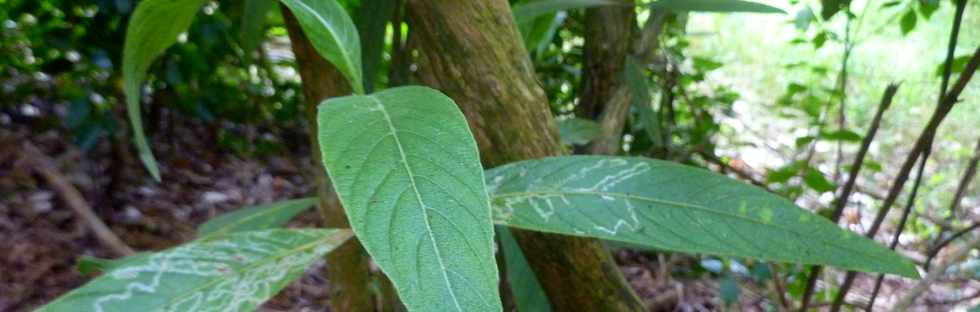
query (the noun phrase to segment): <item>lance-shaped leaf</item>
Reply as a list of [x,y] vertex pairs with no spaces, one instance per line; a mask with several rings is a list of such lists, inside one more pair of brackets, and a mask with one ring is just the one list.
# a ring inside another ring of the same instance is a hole
[[506,264],[505,264],[508,282],[512,293],[517,311],[546,312],[552,311],[548,297],[534,274],[521,249],[508,228],[504,227],[496,229],[499,235],[500,245],[503,252]]
[[308,265],[352,236],[350,230],[301,229],[279,229],[237,233],[213,240],[199,240],[162,252],[141,255],[114,266],[98,278],[42,307],[39,311],[251,311],[301,275]]
[[722,13],[739,12],[764,13],[781,13],[785,14],[785,11],[775,7],[755,2],[736,0],[658,0],[649,4],[650,8],[674,11],[720,12]]
[[198,237],[215,237],[235,232],[265,230],[283,226],[291,219],[301,212],[316,204],[317,198],[311,197],[270,203],[261,205],[247,207],[217,216],[198,227]]
[[502,310],[497,287],[498,279],[493,250],[493,229],[478,151],[465,119],[452,100],[439,92],[425,87],[401,87],[366,96],[353,96],[330,99],[320,105],[318,115],[319,138],[324,164],[360,242],[392,281],[405,305],[412,311],[498,311]]
[[531,230],[606,239],[680,252],[746,257],[775,261],[827,265],[859,271],[891,273],[911,277],[918,277],[914,264],[894,252],[866,238],[841,229],[826,219],[803,210],[787,200],[759,188],[701,169],[653,159],[597,156],[570,156],[520,162],[489,170],[487,179],[496,221],[500,224]]
[[271,9],[275,7],[277,1],[273,0],[245,0],[244,11],[242,15],[240,33],[241,47],[244,52],[246,65],[252,61],[252,52],[258,48],[265,36],[265,26],[266,16]]
[[357,94],[363,94],[361,50],[360,41],[356,27],[352,20],[343,7],[335,0],[281,0],[295,16],[306,36],[311,42],[317,52],[336,67],[347,79],[351,86]]
[[623,5],[612,0],[538,0],[523,3],[515,6],[512,10],[514,17],[518,24],[521,24],[533,21],[536,17],[564,10],[579,9],[607,5]]
[[156,160],[152,153],[144,133],[140,111],[141,87],[146,76],[146,71],[156,58],[160,56],[166,49],[176,42],[179,34],[186,31],[205,0],[146,0],[140,2],[130,20],[127,30],[123,54],[123,66],[124,89],[127,106],[127,112],[133,131],[133,138],[141,160],[154,179],[160,181],[160,174]]

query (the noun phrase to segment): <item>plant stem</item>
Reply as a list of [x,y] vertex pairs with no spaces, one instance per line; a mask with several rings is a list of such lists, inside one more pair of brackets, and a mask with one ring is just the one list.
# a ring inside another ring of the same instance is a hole
[[[974,53],[966,67],[951,89],[943,96],[940,103],[935,110],[928,123],[919,136],[899,171],[891,188],[875,218],[873,223],[866,236],[872,239],[880,228],[887,214],[896,200],[909,176],[912,168],[920,156],[931,143],[936,134],[936,130],[957,102],[960,95],[980,65],[980,47]],[[845,297],[852,285],[857,273],[849,270],[831,308],[831,311],[839,311]]]
[[947,261],[934,270],[930,271],[928,275],[921,280],[896,303],[892,310],[895,311],[907,311],[916,298],[929,289],[929,286],[936,282],[939,278],[943,276],[947,269],[951,266],[958,263],[969,254],[970,251],[976,248],[980,248],[980,236],[976,236],[966,243],[963,247],[952,254]]
[[[899,85],[895,84],[890,84],[885,90],[874,117],[870,126],[862,141],[862,144],[851,167],[847,180],[841,190],[834,204],[834,210],[831,219],[833,222],[837,223],[841,217],[851,194],[852,194],[857,179],[871,144],[875,137],[880,126],[884,112],[890,107]],[[818,280],[822,270],[822,266],[813,266],[811,268],[805,289],[801,299],[801,306],[800,311],[805,311],[808,307],[810,300],[815,290],[816,282]]]

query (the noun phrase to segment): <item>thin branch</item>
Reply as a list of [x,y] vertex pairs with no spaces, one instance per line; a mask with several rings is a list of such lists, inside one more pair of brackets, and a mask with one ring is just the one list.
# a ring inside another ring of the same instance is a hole
[[87,226],[104,246],[119,256],[127,256],[135,252],[128,246],[106,226],[87,203],[82,195],[58,170],[51,159],[39,151],[33,144],[25,141],[22,145],[22,150],[25,159],[37,173],[44,177],[48,184],[53,189],[62,197],[65,202]]
[[[884,113],[890,106],[899,86],[896,84],[890,84],[885,90],[876,113],[868,130],[863,139],[862,144],[850,169],[848,179],[842,188],[834,204],[835,205],[831,220],[837,224],[853,191],[859,174],[871,144],[875,137],[879,128]],[[818,280],[822,270],[822,266],[815,266],[811,268],[808,280],[801,301],[802,302],[800,311],[804,311],[808,308],[809,302],[815,290],[816,282]]]
[[936,282],[941,277],[942,277],[949,267],[959,262],[968,255],[971,250],[976,248],[980,248],[980,236],[976,236],[969,241],[964,247],[956,251],[947,261],[930,272],[925,278],[921,280],[895,304],[892,311],[906,311],[916,299],[923,293],[928,290],[929,286]]
[[945,247],[953,241],[964,235],[969,232],[974,230],[980,227],[980,222],[975,222],[970,226],[966,228],[960,230],[952,234],[952,235],[945,239],[940,240],[934,247],[932,247],[928,253],[927,258],[924,265],[926,270],[931,272],[932,270],[929,269],[931,262],[938,254],[940,250]]
[[[977,48],[966,67],[949,92],[945,94],[925,127],[904,162],[886,198],[866,236],[872,239],[879,229],[892,206],[901,192],[912,168],[924,150],[932,141],[936,134],[936,130],[957,102],[960,95],[980,65],[980,48]],[[833,312],[839,311],[844,298],[852,285],[857,273],[849,270],[831,309]]]
[[[931,153],[931,142],[922,153],[922,155],[910,195],[908,196],[906,206],[903,212],[897,229],[893,235],[892,240],[889,246],[891,250],[895,249],[899,241],[900,235],[904,230],[909,216],[915,204],[915,200],[920,186],[926,164]],[[876,299],[881,287],[884,278],[884,274],[879,274],[877,278],[869,300],[867,311],[870,312],[874,305]]]

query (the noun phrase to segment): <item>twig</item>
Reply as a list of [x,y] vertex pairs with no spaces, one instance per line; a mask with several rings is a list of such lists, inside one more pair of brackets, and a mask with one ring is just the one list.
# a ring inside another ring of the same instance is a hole
[[[870,238],[874,237],[905,184],[911,170],[918,158],[935,136],[936,130],[957,102],[959,96],[972,77],[980,63],[980,48],[977,48],[966,67],[953,86],[944,96],[917,140],[902,166],[886,198],[866,236]],[[830,311],[839,311],[844,298],[849,290],[857,273],[849,270]]]
[[940,240],[929,250],[924,266],[926,270],[932,272],[929,268],[933,259],[937,256],[940,250],[955,240],[969,232],[974,230],[980,227],[980,222],[976,222],[968,227],[960,230],[945,239],[939,238]]
[[954,197],[950,205],[950,215],[946,218],[950,220],[955,216],[961,202],[962,198],[969,187],[972,180],[976,174],[978,165],[980,162],[980,139],[978,139],[973,156],[970,160],[966,169],[954,194]]
[[[900,235],[904,230],[909,216],[915,204],[915,200],[919,189],[926,164],[931,153],[931,142],[925,149],[922,154],[916,176],[911,192],[907,199],[907,203],[905,209],[904,209],[897,229],[893,235],[892,240],[889,246],[891,250],[895,249],[899,241]],[[867,311],[870,312],[873,307],[882,284],[884,278],[884,274],[878,274],[876,281],[869,300]]]
[[[842,188],[837,198],[831,220],[837,224],[842,214],[850,196],[854,189],[855,184],[870,146],[875,137],[878,130],[884,113],[890,106],[899,86],[896,84],[890,84],[885,90],[876,113],[868,130],[863,139],[862,144],[850,169],[848,179]],[[815,290],[816,282],[818,280],[822,270],[822,266],[815,266],[811,268],[808,280],[801,301],[801,307],[800,311],[804,311],[808,308],[809,302]]]
[[126,256],[135,252],[124,243],[103,223],[86,202],[82,195],[58,170],[51,159],[39,151],[33,144],[25,141],[22,145],[25,160],[31,165],[36,172],[45,178],[51,188],[58,192],[69,207],[82,219],[98,240],[113,252],[120,256]]
[[945,262],[934,270],[930,271],[928,275],[920,281],[895,304],[892,311],[906,311],[916,299],[941,277],[942,277],[947,269],[954,264],[959,263],[961,259],[967,256],[972,249],[980,248],[980,236],[976,236],[969,241],[964,247],[957,251]]

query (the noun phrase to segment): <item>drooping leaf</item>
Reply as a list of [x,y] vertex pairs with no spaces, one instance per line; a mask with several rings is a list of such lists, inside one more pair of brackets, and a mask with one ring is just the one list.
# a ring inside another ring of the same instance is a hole
[[906,35],[912,31],[916,27],[917,21],[917,15],[914,10],[907,10],[900,20],[900,27],[903,35]]
[[252,59],[251,54],[261,44],[262,40],[265,36],[264,28],[267,14],[276,4],[276,0],[245,0],[244,12],[242,17],[241,30],[241,46],[245,53],[246,62],[251,62]]
[[356,94],[363,94],[361,47],[356,27],[344,8],[335,0],[281,0],[295,16],[305,34],[319,54],[332,63],[347,79]]
[[780,13],[785,14],[785,11],[781,9],[760,3],[747,1],[735,0],[658,0],[649,4],[650,8],[674,11],[716,12],[724,13],[739,12],[764,13]]
[[841,10],[846,7],[850,4],[851,0],[821,0],[821,16],[824,20],[828,20]]
[[579,9],[607,5],[619,5],[616,1],[608,0],[539,0],[527,2],[514,6],[512,10],[515,19],[518,24],[529,22],[540,16],[564,10]]
[[558,121],[559,134],[561,143],[565,145],[582,145],[588,143],[600,135],[600,127],[595,121],[577,118],[571,118],[567,119],[563,119]]
[[841,229],[831,222],[797,207],[790,201],[761,189],[705,170],[653,159],[597,156],[570,156],[520,162],[493,169],[487,172],[488,189],[491,194],[495,221],[499,224],[531,230],[622,241],[678,252],[747,257],[775,261],[827,265],[853,270],[889,273],[912,277],[918,276],[913,264],[892,251],[863,237]]
[[566,12],[559,12],[542,15],[528,22],[518,24],[519,29],[526,47],[530,52],[534,52],[534,56],[540,58],[553,39],[558,30],[564,22],[567,17]]
[[816,168],[810,167],[807,171],[803,178],[804,182],[806,185],[819,193],[830,192],[836,190],[836,185],[830,181],[818,170]]
[[151,311],[251,311],[299,276],[308,265],[352,236],[350,230],[302,229],[277,229],[262,231],[237,233],[213,240],[198,240],[166,251],[150,254],[111,269],[94,280],[42,307],[38,311]]
[[623,74],[631,95],[630,99],[632,107],[638,111],[644,131],[655,147],[663,146],[663,140],[660,119],[653,107],[652,98],[650,94],[650,87],[647,78],[643,73],[643,70],[634,58],[628,57],[624,65]]
[[503,251],[508,282],[518,311],[548,312],[552,311],[547,295],[540,284],[525,257],[523,252],[510,232],[510,230],[502,227],[498,229],[497,233],[499,234],[501,247]]
[[310,197],[276,202],[243,208],[217,216],[199,226],[197,234],[199,238],[204,237],[215,237],[235,232],[254,231],[271,229],[283,226],[291,219],[301,212],[316,204],[317,198]]
[[392,281],[405,305],[412,311],[497,311],[502,310],[497,287],[498,279],[493,250],[493,229],[481,166],[475,142],[464,117],[450,98],[430,88],[411,86],[391,89],[367,96],[353,96],[330,99],[320,105],[318,114],[319,136],[324,165],[347,212],[352,228],[367,251]]
[[[962,72],[965,68],[968,62],[971,57],[970,55],[961,55],[953,59],[951,70],[951,74],[958,74]],[[942,77],[944,70],[945,62],[941,62],[937,67],[935,71],[935,77]]]
[[382,60],[382,53],[384,49],[386,30],[386,26],[394,13],[396,0],[363,0],[359,12],[357,25],[363,51],[363,78],[364,88],[367,93],[373,92],[374,84],[375,79]]
[[140,109],[141,89],[146,76],[146,72],[155,59],[161,55],[165,50],[177,41],[178,35],[186,31],[205,0],[146,0],[140,2],[131,18],[127,29],[124,47],[122,65],[127,111],[133,133],[133,139],[138,151],[141,161],[155,180],[160,181],[160,175],[158,165],[147,141],[143,127]]

